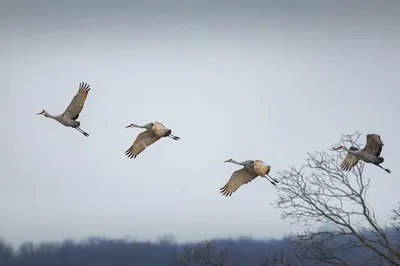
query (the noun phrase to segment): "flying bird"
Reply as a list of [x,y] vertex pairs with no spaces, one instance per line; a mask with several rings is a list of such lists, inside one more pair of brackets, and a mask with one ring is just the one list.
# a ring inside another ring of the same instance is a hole
[[79,116],[84,106],[87,97],[90,90],[90,86],[86,83],[81,82],[79,86],[79,90],[72,100],[69,105],[64,112],[60,115],[53,116],[48,113],[44,110],[36,115],[42,115],[47,118],[51,118],[57,121],[66,127],[70,127],[74,128],[87,137],[90,135],[84,131],[80,127],[80,122],[76,120]]
[[369,134],[366,136],[367,142],[363,149],[359,149],[352,146],[348,149],[347,147],[343,145],[333,149],[336,150],[340,150],[342,149],[348,152],[341,164],[340,168],[345,171],[349,171],[357,164],[359,160],[361,160],[367,163],[371,163],[379,167],[389,173],[391,173],[390,169],[383,168],[380,164],[384,162],[384,158],[380,156],[382,149],[383,143],[382,143],[380,135],[376,134]]
[[132,123],[125,128],[143,128],[147,130],[139,134],[134,142],[131,146],[125,153],[130,159],[135,158],[148,147],[163,137],[169,137],[175,140],[179,140],[180,137],[171,134],[172,130],[165,127],[162,123],[158,122],[151,122],[141,126]]
[[220,192],[225,196],[230,196],[241,186],[250,182],[258,176],[265,177],[274,186],[279,183],[276,179],[272,178],[269,174],[271,167],[260,160],[247,160],[242,162],[238,162],[232,159],[229,159],[223,162],[228,162],[244,166],[243,168],[235,171],[229,180],[224,187],[220,188]]

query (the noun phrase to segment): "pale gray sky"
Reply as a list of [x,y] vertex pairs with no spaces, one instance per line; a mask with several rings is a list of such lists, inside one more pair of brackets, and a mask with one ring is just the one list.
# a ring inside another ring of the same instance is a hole
[[[366,166],[366,173],[374,179],[369,198],[382,222],[397,202],[400,183],[396,151],[400,149],[399,135],[400,35],[400,1],[274,1],[160,1],[0,1],[1,110],[3,114],[1,146],[6,148],[1,155],[0,202],[0,235],[17,245],[22,241],[77,239],[91,235],[111,237],[135,237],[140,240],[154,239],[165,234],[172,234],[180,241],[191,241],[209,238],[247,235],[255,238],[279,237],[297,229],[281,220],[279,211],[269,205],[277,198],[268,180],[258,179],[242,187],[230,199],[220,195],[219,190],[238,166],[222,163],[229,157],[237,160],[260,159],[272,165],[272,173],[302,163],[308,152],[328,148],[339,139],[342,133],[360,132],[381,134],[384,145],[385,166],[392,169],[392,176],[374,166]],[[151,121],[161,121],[182,139],[178,142],[163,138],[132,161],[123,154],[141,130],[124,128],[131,123],[143,124]],[[80,117],[81,127],[91,135],[87,139],[76,131],[34,114],[44,109],[53,115],[62,113],[76,92],[80,81],[87,81],[92,88]]]

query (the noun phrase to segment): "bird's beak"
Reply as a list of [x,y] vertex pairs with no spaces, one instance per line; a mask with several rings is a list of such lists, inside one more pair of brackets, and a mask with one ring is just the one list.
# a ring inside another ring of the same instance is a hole
[[336,148],[333,148],[333,150],[338,150],[344,147],[342,146],[340,146]]
[[224,163],[229,162],[231,160],[229,159],[227,160],[225,160]]
[[132,127],[132,125],[128,125],[128,126],[125,127],[127,128]]
[[40,115],[44,113],[42,112],[38,113],[35,115]]

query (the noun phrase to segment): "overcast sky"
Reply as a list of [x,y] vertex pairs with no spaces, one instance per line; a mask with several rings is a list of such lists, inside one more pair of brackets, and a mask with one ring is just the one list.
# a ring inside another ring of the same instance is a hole
[[[400,175],[398,169],[400,92],[400,5],[399,1],[254,1],[20,1],[0,1],[1,66],[0,97],[2,119],[0,197],[0,235],[15,244],[25,241],[80,239],[90,235],[112,237],[133,237],[139,240],[154,240],[165,234],[173,234],[178,241],[192,241],[215,237],[251,236],[255,238],[279,237],[299,229],[281,220],[280,211],[269,205],[277,198],[268,180],[258,179],[242,187],[228,199],[218,192],[238,166],[222,163],[230,157],[237,160],[260,159],[272,166],[271,175],[292,165],[300,165],[309,151],[326,149],[339,140],[342,133],[360,132],[381,134],[384,145],[384,166],[392,170],[392,176],[371,164],[364,169],[373,180],[368,199],[382,222],[399,200]],[[162,139],[132,161],[124,154],[141,130],[124,128],[131,123],[143,124],[160,120],[182,140]],[[81,127],[91,135],[87,138],[77,131],[35,114],[44,109],[54,115],[62,114],[77,91],[80,81],[88,82],[92,88],[80,117]]]

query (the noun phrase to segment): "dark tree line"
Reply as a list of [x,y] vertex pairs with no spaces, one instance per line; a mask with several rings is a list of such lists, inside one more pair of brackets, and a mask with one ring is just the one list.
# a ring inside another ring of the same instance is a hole
[[[137,242],[133,241],[90,238],[89,240],[76,242],[70,241],[66,241],[59,243],[47,243],[35,244],[28,242],[21,244],[18,248],[14,248],[3,240],[0,243],[0,266],[56,266],[121,266],[144,265],[148,266],[175,265],[174,261],[189,247],[195,250],[204,250],[204,242],[196,243],[184,246],[169,241],[151,242]],[[216,240],[217,249],[211,249],[208,255],[213,256],[209,258],[212,261],[219,256],[216,251],[228,249],[231,254],[237,253],[234,256],[227,256],[240,263],[236,265],[260,265],[267,255],[277,246],[283,247],[288,244],[283,241],[258,241],[246,239],[241,239],[236,241],[226,240]]]
[[[243,238],[235,241],[224,239],[202,242],[186,245],[179,245],[175,243],[166,241],[154,242],[140,242],[95,238],[91,238],[85,241],[76,242],[68,240],[58,243],[45,243],[35,244],[28,242],[21,244],[18,248],[14,248],[4,240],[0,242],[0,266],[7,266],[126,266],[138,265],[155,266],[198,266],[202,265],[217,266],[267,266],[274,265],[278,266],[303,265],[330,265],[312,259],[306,260],[302,263],[297,261],[293,243],[288,239],[260,241]],[[340,254],[346,259],[362,261],[371,255],[367,248],[361,248],[356,251]],[[331,238],[331,246],[345,244],[348,239]],[[393,238],[400,237],[399,233],[393,230]]]

